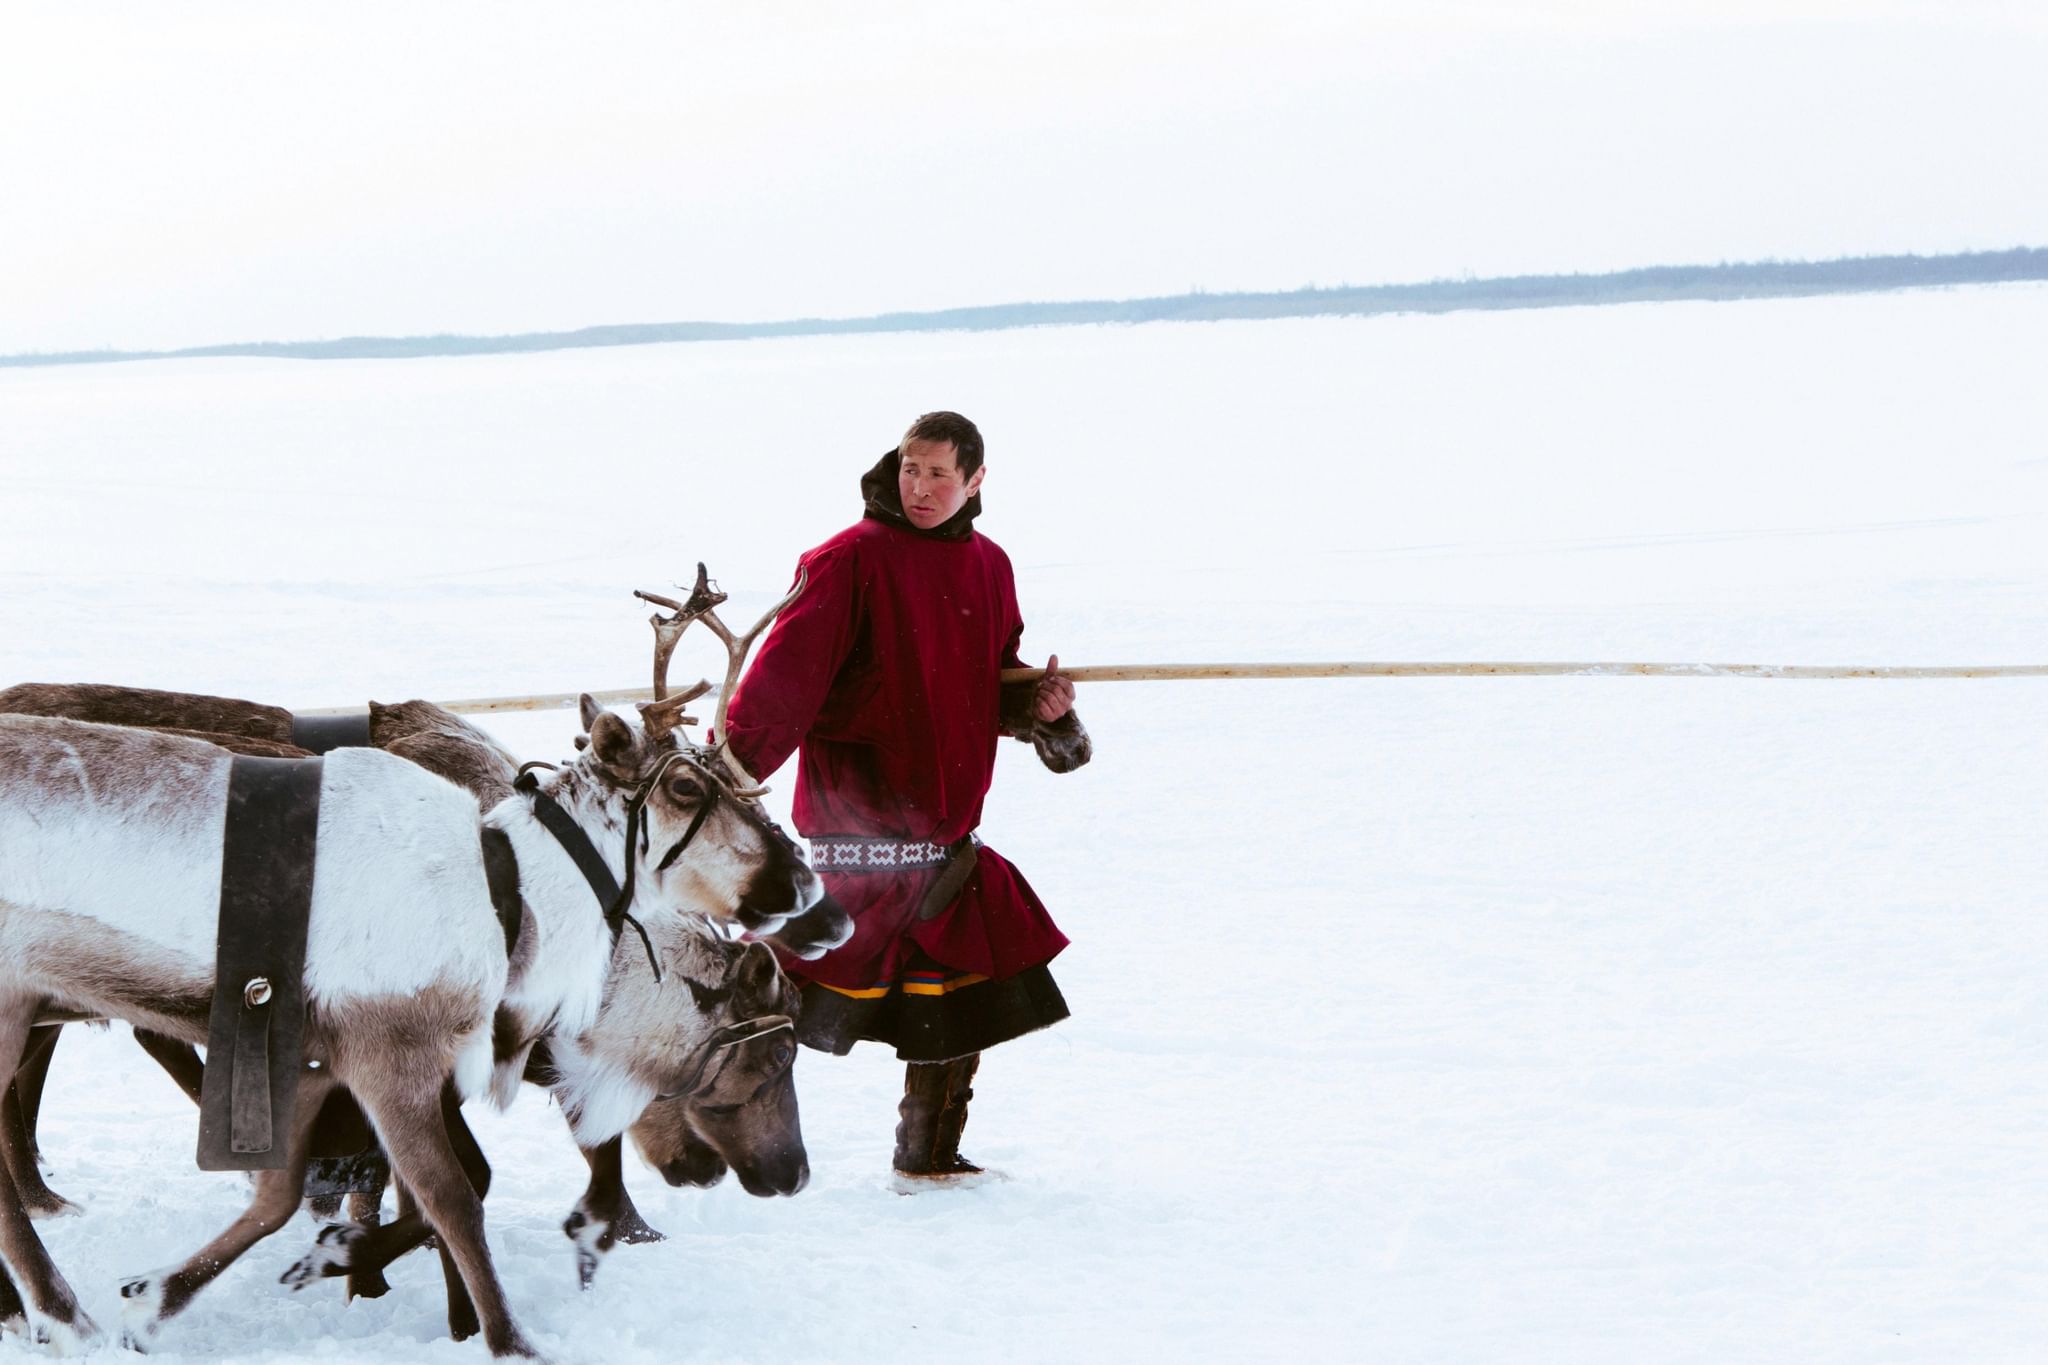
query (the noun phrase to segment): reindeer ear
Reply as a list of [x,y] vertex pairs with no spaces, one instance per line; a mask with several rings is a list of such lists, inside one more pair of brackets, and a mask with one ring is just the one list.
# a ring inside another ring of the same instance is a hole
[[589,724],[591,753],[607,768],[623,771],[629,769],[636,744],[636,737],[630,726],[619,717],[601,710]]
[[764,942],[749,943],[743,952],[734,974],[736,994],[751,1009],[778,1001],[780,997],[780,969],[772,951]]
[[580,725],[585,732],[592,731],[597,717],[606,713],[604,708],[600,706],[592,695],[586,692],[580,695],[579,700]]

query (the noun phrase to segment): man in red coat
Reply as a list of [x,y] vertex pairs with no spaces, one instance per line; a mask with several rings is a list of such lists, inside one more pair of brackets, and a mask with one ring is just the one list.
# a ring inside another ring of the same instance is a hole
[[813,865],[856,922],[852,939],[816,960],[785,963],[805,987],[800,1037],[809,1045],[843,1055],[861,1038],[890,1043],[908,1064],[894,1162],[900,1177],[943,1182],[979,1173],[957,1150],[981,1050],[1064,1019],[1069,1010],[1045,965],[1068,943],[1020,872],[975,837],[1001,734],[1031,742],[1051,769],[1066,772],[1088,761],[1091,743],[1072,709],[1073,689],[1051,659],[1043,682],[1002,686],[999,670],[1020,665],[1021,621],[1008,557],[972,527],[985,471],[981,435],[966,417],[940,411],[926,415],[863,477],[864,519],[800,557],[806,587],[778,619],[727,710],[729,749],[750,773],[764,779],[799,751],[793,822],[811,840]]

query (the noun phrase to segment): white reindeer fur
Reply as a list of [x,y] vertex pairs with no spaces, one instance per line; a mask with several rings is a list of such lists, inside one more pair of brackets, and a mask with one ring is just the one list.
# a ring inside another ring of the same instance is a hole
[[617,1136],[637,1120],[659,1093],[682,1082],[723,1020],[692,1002],[689,977],[702,986],[719,986],[728,975],[731,961],[744,951],[699,917],[664,914],[644,922],[655,953],[662,964],[663,978],[657,983],[639,936],[627,932],[612,951],[605,1009],[582,1029],[558,1031],[549,1043],[556,1078],[552,1088],[580,1146],[590,1148]]
[[[179,982],[213,980],[229,754],[204,742],[114,727],[29,716],[0,719],[0,943],[0,982],[65,998],[64,986],[36,965],[91,921],[105,927],[148,970]],[[504,991],[507,967],[502,935],[484,881],[475,801],[467,792],[402,759],[371,749],[340,749],[327,756],[323,769],[305,977],[308,1011],[335,1013],[354,1003],[410,996],[430,987],[476,1001],[476,1020],[460,1040],[457,1083],[471,1094],[489,1080],[491,1009]],[[66,1003],[91,1009],[105,1002],[67,999]]]
[[[507,834],[518,862],[521,894],[528,910],[528,930],[535,938],[532,948],[519,947],[524,969],[508,985],[502,1006],[512,1015],[521,1046],[511,1057],[500,1059],[490,1092],[501,1109],[517,1094],[530,1045],[544,1032],[578,1034],[592,1026],[603,1002],[607,969],[613,950],[612,938],[588,881],[552,833],[535,817],[531,801],[515,794],[492,809],[485,822]],[[622,826],[617,837],[592,840],[622,885],[624,840]],[[564,802],[576,814],[576,801]]]
[[[475,1016],[460,1039],[456,1083],[465,1098],[488,1091],[502,1107],[516,1093],[531,1042],[550,1034],[562,1102],[587,1146],[625,1130],[657,1092],[662,1070],[692,1047],[701,1013],[654,987],[638,936],[629,931],[615,945],[588,881],[523,796],[509,797],[481,819],[508,837],[518,861],[526,937],[509,972],[502,929],[487,893],[474,797],[412,763],[374,749],[338,749],[324,760],[306,974],[308,1008],[340,1016],[350,1003],[385,1001],[431,989],[475,1002]],[[0,987],[50,995],[81,1009],[108,1008],[109,1001],[72,999],[38,962],[60,957],[91,920],[112,931],[152,981],[211,992],[230,755],[201,741],[111,726],[25,716],[0,716]],[[714,931],[676,909],[673,897],[699,894],[643,864],[635,911],[663,957],[673,963],[700,959]],[[628,856],[617,795],[571,768],[544,784],[579,823],[621,883]],[[492,1013],[509,1013],[518,1049],[492,1066]],[[729,855],[709,850],[687,861],[728,876]],[[625,1005],[615,1028],[599,1028],[606,1005]],[[678,865],[693,885],[707,873]]]

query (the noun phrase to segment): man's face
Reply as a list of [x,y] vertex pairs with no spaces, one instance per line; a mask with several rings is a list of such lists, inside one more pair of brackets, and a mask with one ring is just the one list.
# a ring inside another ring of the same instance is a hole
[[977,491],[986,472],[984,466],[963,481],[957,465],[957,452],[953,442],[913,439],[905,442],[900,450],[899,492],[905,515],[919,529],[933,529],[953,517]]

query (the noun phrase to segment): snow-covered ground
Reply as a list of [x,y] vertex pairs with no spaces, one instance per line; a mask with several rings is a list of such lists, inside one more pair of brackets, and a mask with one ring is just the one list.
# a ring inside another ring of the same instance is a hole
[[[559,1224],[582,1168],[541,1096],[474,1120],[497,1169],[489,1233],[524,1327],[562,1361],[1333,1359],[1412,1362],[2039,1361],[2048,1321],[2048,680],[1889,683],[1598,678],[1093,685],[1080,691],[1098,759],[1059,779],[1011,745],[984,824],[1076,940],[1055,966],[1076,1017],[987,1058],[966,1146],[1008,1181],[906,1200],[886,1184],[900,1066],[878,1052],[798,1063],[814,1182],[795,1200],[671,1191],[637,1168],[628,1179],[666,1244],[621,1250],[581,1296]],[[1033,651],[1073,662],[1285,658],[1621,659],[1852,663],[2048,663],[2048,288],[2017,286],[1824,300],[687,345],[407,362],[184,362],[0,372],[0,680],[119,681],[310,705],[627,686],[645,677],[650,636],[631,588],[665,589],[705,559],[744,612],[780,594],[796,553],[855,517],[854,479],[919,410],[957,406],[989,437],[986,529],[1013,554]],[[192,1169],[193,1113],[118,1027],[62,1041],[43,1126],[53,1185],[89,1210],[41,1230],[100,1323],[118,1319],[118,1278],[181,1258],[236,1213],[241,1183]],[[415,1256],[374,1303],[276,1285],[312,1232],[303,1219],[250,1254],[164,1334],[165,1359],[482,1360],[445,1339],[436,1260]],[[554,712],[491,721],[527,757],[567,753],[573,720]],[[717,672],[701,643],[673,675]]]

